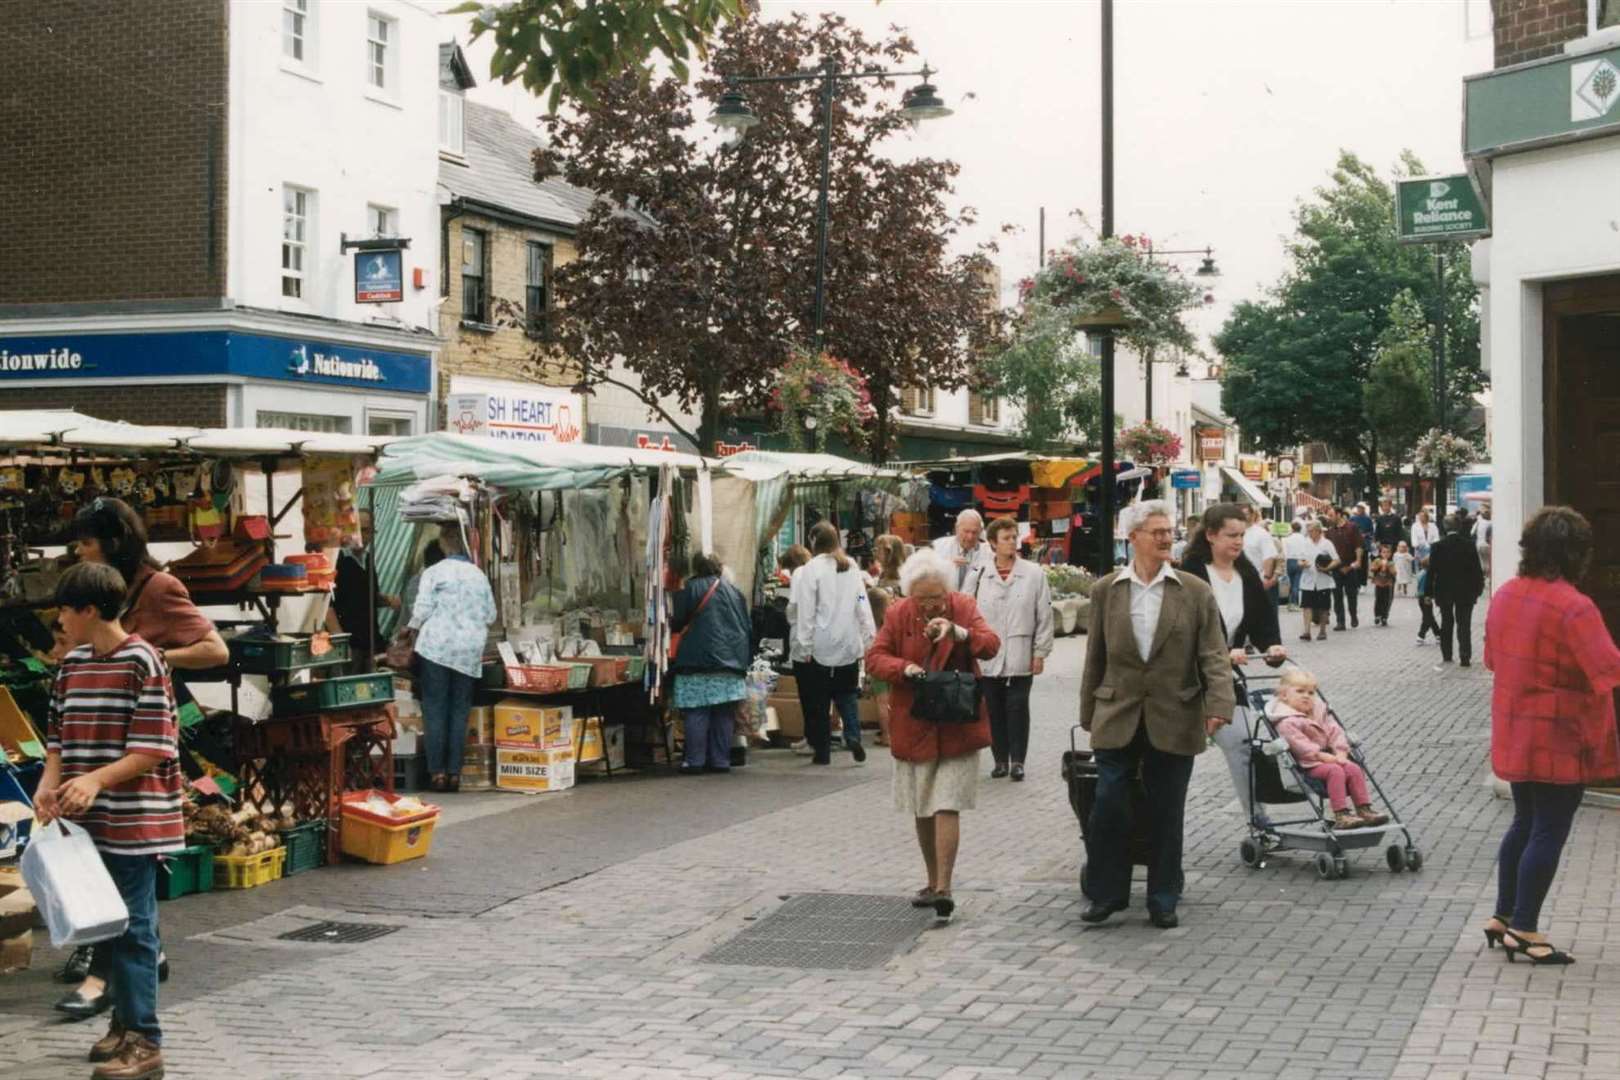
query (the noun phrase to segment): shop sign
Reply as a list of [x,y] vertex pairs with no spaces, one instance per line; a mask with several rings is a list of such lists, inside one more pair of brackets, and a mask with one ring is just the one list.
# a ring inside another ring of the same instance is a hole
[[425,355],[392,352],[344,343],[218,330],[141,333],[55,334],[0,338],[0,383],[30,380],[165,378],[192,379],[225,376],[358,387],[425,395],[431,384],[431,360]]
[[1197,440],[1200,459],[1206,461],[1218,461],[1225,458],[1226,442],[1224,429],[1217,427],[1199,427],[1197,431]]
[[676,444],[672,442],[668,434],[661,435],[656,443],[652,436],[644,433],[638,433],[635,437],[635,445],[639,449],[657,450],[667,452],[678,452],[679,448]]
[[1253,455],[1239,455],[1238,464],[1243,476],[1252,481],[1264,480],[1265,462],[1263,458]]
[[553,443],[576,443],[581,441],[582,431],[580,424],[582,410],[578,395],[537,386],[531,390],[484,393],[454,393],[447,395],[447,428],[460,434],[477,435],[499,440]]
[[1171,487],[1176,490],[1198,490],[1202,484],[1202,476],[1195,470],[1179,470],[1171,473]]
[[1557,143],[1603,136],[1620,129],[1620,47],[1576,56],[1563,55],[1465,78],[1464,154],[1469,157],[1486,157]]
[[1485,207],[1467,174],[1453,175],[1416,178],[1398,181],[1396,203],[1397,239],[1403,243],[1421,243],[1482,237],[1490,233]]
[[358,251],[354,256],[355,303],[381,303],[398,302],[403,299],[402,251],[397,250],[383,251]]
[[1277,477],[1285,480],[1294,478],[1297,470],[1297,459],[1290,455],[1282,455],[1277,458],[1275,472]]
[[1296,479],[1299,484],[1309,484],[1312,480],[1312,466],[1308,463],[1302,463],[1297,466]]
[[746,452],[759,449],[754,444],[744,441],[734,444],[717,440],[715,456],[719,458],[725,458]]

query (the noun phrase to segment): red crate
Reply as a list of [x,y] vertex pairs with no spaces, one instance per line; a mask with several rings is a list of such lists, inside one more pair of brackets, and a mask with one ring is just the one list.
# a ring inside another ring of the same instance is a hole
[[507,688],[539,693],[562,693],[568,691],[569,672],[568,666],[528,665],[526,666],[506,666]]

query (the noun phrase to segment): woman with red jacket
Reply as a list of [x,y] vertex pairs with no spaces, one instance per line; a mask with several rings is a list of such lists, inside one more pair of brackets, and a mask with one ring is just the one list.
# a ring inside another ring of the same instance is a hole
[[887,609],[882,627],[866,655],[867,672],[891,686],[890,740],[894,766],[893,792],[896,809],[912,815],[929,882],[912,897],[915,907],[932,907],[940,918],[948,918],[954,910],[951,888],[960,835],[959,812],[975,808],[980,750],[991,745],[988,714],[981,700],[977,720],[966,724],[939,724],[913,717],[914,679],[926,673],[950,670],[978,673],[979,661],[995,657],[1002,643],[980,613],[972,597],[952,590],[956,570],[932,549],[924,548],[912,555],[900,570],[904,598]]
[[1492,763],[1495,774],[1511,784],[1516,814],[1500,848],[1497,912],[1483,929],[1489,946],[1502,943],[1510,961],[1520,954],[1536,964],[1570,964],[1575,958],[1549,944],[1538,930],[1538,918],[1586,785],[1620,776],[1620,740],[1617,736],[1613,692],[1620,684],[1620,654],[1595,603],[1572,584],[1587,572],[1594,535],[1587,520],[1571,508],[1554,506],[1541,509],[1526,523],[1520,543],[1522,554],[1518,575],[1493,595],[1488,616],[1484,660],[1495,675],[1492,709]]

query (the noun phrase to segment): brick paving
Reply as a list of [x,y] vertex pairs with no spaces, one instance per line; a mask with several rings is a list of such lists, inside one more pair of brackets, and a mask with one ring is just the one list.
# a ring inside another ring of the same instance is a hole
[[[1414,647],[1415,604],[1399,601],[1391,630],[1369,626],[1297,648],[1356,732],[1426,855],[1422,873],[1391,875],[1377,849],[1357,857],[1349,880],[1322,882],[1303,858],[1277,857],[1262,871],[1238,863],[1241,821],[1223,760],[1201,756],[1189,798],[1183,926],[1167,933],[1149,928],[1140,905],[1101,929],[1079,923],[1078,832],[1057,769],[1076,708],[1082,638],[1067,640],[1037,688],[1030,781],[982,785],[979,810],[965,817],[956,917],[882,969],[839,973],[703,964],[698,958],[793,896],[807,892],[902,893],[922,883],[909,823],[890,809],[886,760],[815,770],[781,754],[740,777],[586,785],[570,795],[459,810],[423,865],[329,869],[246,894],[187,898],[162,909],[177,973],[164,994],[170,1076],[299,1077],[1082,1077],[1223,1078],[1280,1076],[1346,1080],[1501,1077],[1610,1078],[1620,1074],[1620,931],[1615,930],[1620,815],[1583,810],[1548,908],[1547,931],[1582,959],[1569,970],[1510,965],[1485,947],[1476,927],[1491,912],[1495,850],[1509,807],[1491,794],[1487,766],[1489,673],[1433,669],[1439,649]],[[47,1006],[56,992],[39,970],[0,981],[0,1076],[36,1078],[84,1075],[81,1054],[100,1029],[53,1023]],[[402,924],[400,933],[354,947],[275,943],[274,935],[314,919],[350,917]]]

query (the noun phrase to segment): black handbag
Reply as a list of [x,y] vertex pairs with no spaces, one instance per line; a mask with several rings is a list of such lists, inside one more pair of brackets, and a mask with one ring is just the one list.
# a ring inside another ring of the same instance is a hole
[[915,690],[911,713],[917,718],[937,724],[969,724],[978,720],[981,691],[977,677],[970,672],[942,671],[925,673],[915,678]]

